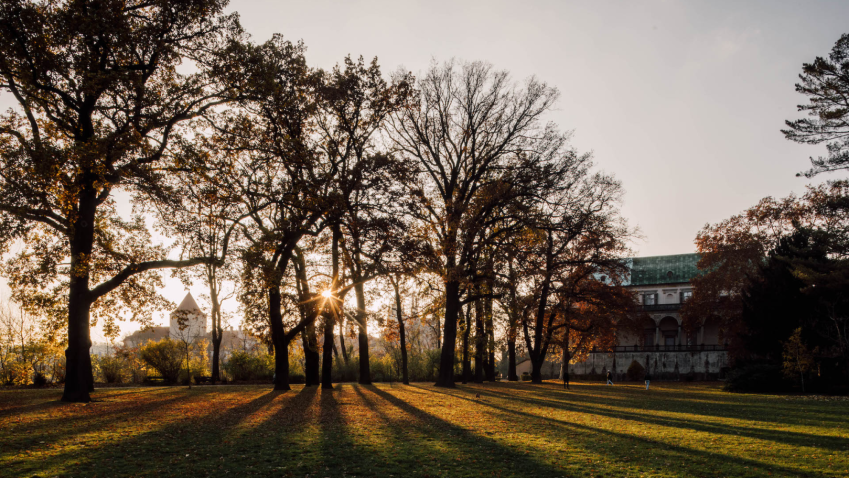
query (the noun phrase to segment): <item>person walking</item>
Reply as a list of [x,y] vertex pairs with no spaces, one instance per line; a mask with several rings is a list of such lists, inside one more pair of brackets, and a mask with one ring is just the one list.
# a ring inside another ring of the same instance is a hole
[[645,382],[646,390],[649,390],[650,380],[651,380],[651,376],[648,370],[646,370],[646,373],[644,378]]
[[607,381],[606,385],[614,385],[612,379],[613,377],[611,372],[609,370],[607,373]]
[[564,389],[569,389],[569,373],[564,371],[563,375]]

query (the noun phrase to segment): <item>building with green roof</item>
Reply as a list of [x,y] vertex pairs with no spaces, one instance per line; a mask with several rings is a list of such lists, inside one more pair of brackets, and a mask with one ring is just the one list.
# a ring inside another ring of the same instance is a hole
[[636,286],[689,283],[699,273],[697,265],[700,255],[695,253],[683,254],[632,258],[628,260],[631,272],[627,285]]
[[698,253],[628,258],[627,263],[630,272],[624,283],[634,293],[643,313],[638,319],[637,330],[624,329],[617,331],[616,344],[612,350],[596,350],[586,360],[571,366],[577,376],[591,376],[608,371],[621,379],[632,362],[636,361],[658,379],[681,379],[685,376],[700,379],[717,379],[727,364],[727,352],[719,333],[719,324],[716,319],[704,318],[693,332],[688,335],[683,329],[680,308],[693,294],[691,280],[700,274],[697,264],[700,258]]

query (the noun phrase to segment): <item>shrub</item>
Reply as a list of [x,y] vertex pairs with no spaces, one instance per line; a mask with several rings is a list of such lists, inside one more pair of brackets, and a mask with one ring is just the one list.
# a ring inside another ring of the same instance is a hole
[[148,373],[146,364],[142,359],[139,347],[126,347],[117,346],[115,350],[115,356],[123,361],[125,374],[123,378],[128,380],[132,383],[140,384],[145,382]]
[[638,361],[634,360],[629,366],[626,372],[627,378],[630,381],[637,381],[642,380],[645,376],[645,369]]
[[400,370],[396,367],[395,362],[389,354],[382,356],[372,356],[370,362],[370,369],[372,381],[377,382],[394,382],[401,381],[400,376]]
[[783,372],[781,365],[777,365],[766,363],[755,363],[739,367],[731,370],[728,374],[724,388],[726,391],[737,392],[784,392],[792,389],[792,383],[787,380]]
[[223,367],[226,373],[236,381],[259,380],[271,380],[274,374],[274,357],[262,351],[251,352],[238,350],[230,353],[228,358]]
[[125,363],[119,356],[105,356],[97,358],[96,365],[104,382],[109,383],[122,383],[125,373]]
[[169,338],[165,338],[156,342],[149,342],[140,348],[140,357],[145,363],[155,370],[162,376],[166,383],[172,384],[177,382],[183,369],[184,363],[184,353],[182,344]]
[[[358,356],[351,356],[349,355],[347,364],[340,357],[334,360],[332,366],[332,373],[331,373],[333,382],[357,381],[359,372],[358,368],[359,364]],[[294,374],[290,369],[290,376]]]
[[531,381],[532,379],[531,375],[527,372],[523,372],[521,375],[521,380],[524,381]]
[[[209,356],[207,352],[209,345],[208,340],[200,340],[191,344],[189,352],[191,377],[195,383],[200,383],[200,377],[205,377],[209,375]],[[180,343],[183,352],[184,368],[180,375],[180,381],[185,384],[190,383],[185,368],[185,343]]]
[[62,381],[64,377],[64,355],[60,346],[46,341],[33,339],[22,345],[11,345],[4,342],[3,337],[0,337],[0,385],[27,385],[36,381],[36,374],[42,374],[37,378],[45,383]]
[[25,363],[19,362],[7,362],[3,369],[3,385],[26,385],[29,380],[29,368]]
[[304,384],[305,382],[305,375],[303,374],[298,373],[296,374],[290,374],[289,379],[289,383],[292,384]]

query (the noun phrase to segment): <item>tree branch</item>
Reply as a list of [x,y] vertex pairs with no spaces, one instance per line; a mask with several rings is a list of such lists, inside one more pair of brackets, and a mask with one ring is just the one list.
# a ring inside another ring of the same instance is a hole
[[192,259],[182,260],[170,260],[148,261],[137,264],[130,264],[110,279],[100,284],[89,291],[89,295],[92,301],[93,301],[117,288],[129,278],[133,275],[143,272],[156,269],[173,268],[182,268],[207,263],[214,262],[216,258],[204,257],[197,257]]

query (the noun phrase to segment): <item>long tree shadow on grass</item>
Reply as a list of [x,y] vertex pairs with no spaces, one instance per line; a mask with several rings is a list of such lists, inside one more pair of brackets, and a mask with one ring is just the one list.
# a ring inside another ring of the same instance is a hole
[[[650,424],[631,427],[640,432],[606,428],[591,422],[574,423],[563,417],[575,413],[591,418],[592,410],[565,411],[560,417],[555,406],[524,401],[529,397],[484,397],[488,400],[473,400],[469,392],[488,392],[486,387],[443,390],[417,386],[388,388],[345,384],[332,391],[319,391],[314,387],[283,393],[249,387],[224,387],[207,390],[168,390],[134,416],[128,412],[135,404],[131,396],[97,405],[104,413],[80,423],[65,419],[63,430],[73,429],[101,436],[93,446],[1,461],[0,475],[145,476],[301,476],[340,476],[344,474],[362,476],[477,476],[495,473],[519,476],[584,476],[596,470],[606,476],[638,474],[671,462],[666,474],[683,476],[762,475],[806,476],[795,468],[694,448],[641,434]],[[37,418],[33,423],[35,439],[51,432],[45,425],[59,426],[59,422]],[[565,469],[548,463],[557,455]]]
[[[645,392],[642,384],[632,384],[612,387],[586,386],[565,391],[553,383],[519,385],[511,384],[504,388],[511,390],[529,392],[536,396],[558,400],[565,396],[580,397],[581,401],[596,403],[602,405],[615,405],[614,401],[626,403],[633,408],[642,408],[648,410],[657,410],[656,404],[663,404],[664,410],[681,412],[710,417],[772,422],[777,413],[783,413],[786,421],[793,424],[804,424],[813,420],[845,420],[849,405],[847,401],[809,401],[799,400],[794,396],[738,394],[729,392],[722,392],[717,389],[708,390],[698,387],[689,390],[686,385],[661,389],[670,382],[663,382],[659,387],[652,387],[651,391]],[[637,401],[637,394],[642,394],[646,400]],[[693,405],[698,405],[700,409],[694,410]]]
[[[22,389],[20,390],[12,390],[0,391],[0,419],[6,416],[17,415],[43,410],[48,411],[56,409],[72,407],[88,406],[91,404],[82,404],[61,402],[62,390],[58,389],[42,390]],[[92,403],[100,403],[114,401],[114,397],[121,395],[167,390],[167,387],[135,387],[116,393],[111,391],[104,394],[97,394]],[[34,397],[25,397],[26,403],[8,406],[9,396],[14,395],[23,397],[33,392],[38,394]]]
[[[214,403],[203,399],[215,398],[215,392],[225,392],[219,389],[190,396],[178,395],[159,402],[157,408],[161,411],[167,405],[178,405],[178,410],[193,410],[195,414],[183,416],[175,415],[175,409],[163,411],[170,420],[167,424],[127,437],[120,436],[101,441],[98,445],[71,449],[53,454],[41,461],[23,460],[11,463],[18,476],[31,476],[35,473],[49,472],[79,476],[149,476],[191,476],[197,474],[197,465],[202,462],[220,463],[209,460],[216,454],[221,457],[240,451],[237,444],[227,439],[229,431],[248,416],[267,406],[279,393],[269,391],[244,404],[226,408],[220,402]],[[136,408],[136,412],[131,418],[123,415],[105,414],[103,419],[112,422],[119,420],[151,421],[159,424],[155,409],[147,408]],[[75,427],[80,433],[108,430],[109,426],[103,423],[79,424]]]
[[401,457],[403,461],[444,471],[449,476],[477,476],[495,474],[502,476],[522,476],[526,477],[541,476],[562,476],[563,470],[530,456],[520,447],[507,447],[490,437],[486,436],[487,431],[482,430],[477,434],[420,409],[375,386],[362,387],[398,410],[412,420],[405,421],[390,418],[387,413],[383,412],[381,404],[377,404],[358,388],[357,391],[370,408],[384,420],[393,434],[396,442],[406,450],[418,453],[418,456]]
[[[526,403],[568,411],[604,416],[621,420],[640,422],[649,425],[656,425],[686,429],[708,433],[723,435],[733,435],[788,444],[794,446],[809,446],[815,442],[816,446],[835,451],[846,451],[849,447],[849,439],[827,435],[819,435],[781,430],[736,426],[725,423],[710,423],[648,414],[637,412],[629,412],[596,406],[591,406],[575,403],[569,400],[559,400],[522,397],[522,401]],[[483,396],[508,400],[515,398],[507,393],[495,391],[488,388],[474,389]],[[668,410],[645,408],[657,412],[662,412]],[[691,411],[675,411],[681,413]]]
[[[795,425],[801,425],[813,418],[824,420],[840,420],[845,419],[848,406],[833,411],[823,410],[821,402],[805,403],[805,414],[799,414],[801,404],[795,401],[786,401],[777,396],[763,396],[762,400],[767,403],[753,403],[750,396],[722,392],[722,396],[717,398],[717,390],[707,391],[698,387],[691,389],[663,388],[659,390],[654,386],[646,397],[658,398],[658,394],[662,393],[662,403],[667,411],[676,411],[709,417],[714,417],[771,422],[778,412],[785,414],[784,420]],[[501,382],[508,389],[542,396],[559,398],[561,394],[565,393],[572,397],[580,397],[582,401],[607,406],[611,405],[613,400],[627,402],[629,407],[654,411],[658,409],[647,405],[653,402],[637,402],[628,393],[643,393],[642,385],[632,384],[603,387],[593,384],[579,383],[566,393],[555,383],[538,384]],[[700,409],[692,410],[694,403],[701,405]],[[771,417],[766,419],[758,416]]]
[[[477,401],[463,396],[463,390],[447,391],[432,389],[432,392],[442,394],[457,400],[462,400],[480,404],[501,413],[504,418],[510,418],[515,427],[527,428],[532,427],[532,422],[547,423],[563,430],[569,429],[578,433],[563,433],[573,439],[569,444],[614,460],[606,471],[618,475],[622,473],[622,467],[629,465],[636,465],[641,473],[656,467],[659,462],[679,469],[683,476],[714,476],[727,474],[713,469],[715,464],[726,466],[732,465],[735,469],[730,476],[750,476],[753,470],[762,470],[770,474],[782,476],[807,477],[809,473],[779,465],[723,454],[689,448],[648,438],[537,415],[504,407],[485,401]],[[631,453],[635,449],[640,449],[640,453]]]
[[371,476],[375,475],[366,462],[371,458],[363,449],[359,447],[352,435],[360,430],[353,430],[343,419],[340,405],[344,406],[346,402],[340,402],[338,398],[343,396],[348,387],[356,387],[356,385],[336,384],[334,390],[328,390],[324,389],[320,391],[318,419],[319,434],[313,446],[309,447],[310,443],[303,443],[309,449],[304,451],[308,453],[313,452],[318,455],[311,466],[307,466],[297,471],[315,473],[321,476],[342,476],[346,475],[363,476]]
[[[18,415],[42,410],[46,411],[68,405],[58,399],[61,397],[61,391],[55,392],[51,390],[50,399],[40,396],[35,399],[27,397],[26,403],[17,404],[14,406],[9,406],[4,403],[0,406],[0,419],[9,416]],[[7,394],[12,395],[7,391],[4,395],[0,395],[0,399],[8,401]],[[23,396],[26,390],[16,391],[18,396]]]
[[[183,401],[184,397],[174,396],[161,400],[154,400],[142,404],[124,405],[119,403],[112,406],[101,401],[87,404],[73,404],[57,401],[51,401],[40,404],[34,404],[28,413],[39,411],[50,413],[52,418],[10,425],[7,429],[2,441],[3,446],[0,450],[0,457],[22,453],[47,446],[63,446],[85,434],[85,430],[96,430],[107,426],[112,423],[130,420],[140,415],[152,415],[169,406]],[[163,392],[159,389],[155,391]]]

